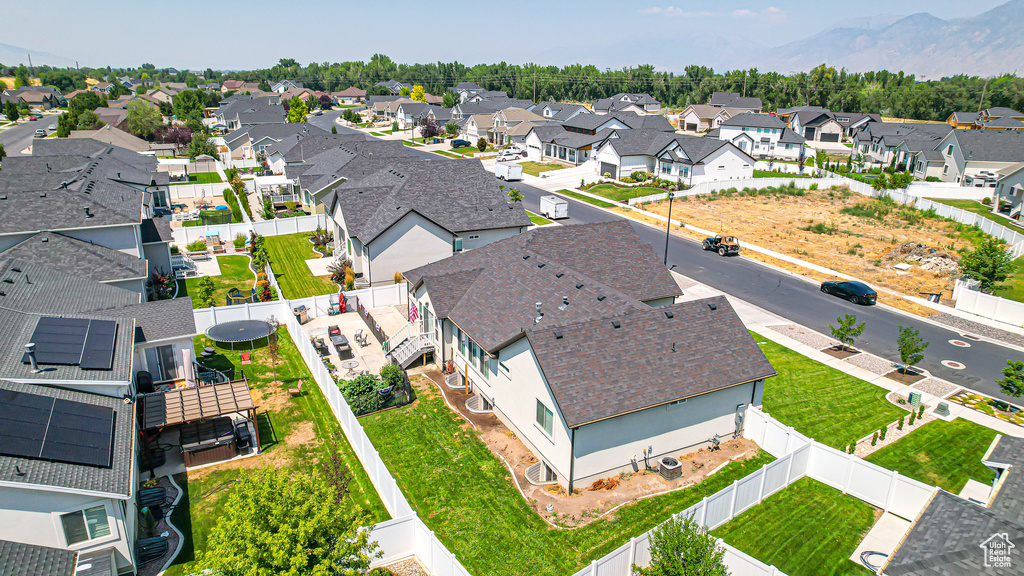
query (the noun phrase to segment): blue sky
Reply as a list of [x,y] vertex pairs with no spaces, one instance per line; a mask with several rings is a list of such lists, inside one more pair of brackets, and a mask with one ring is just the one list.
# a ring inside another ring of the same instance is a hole
[[452,0],[367,2],[252,0],[157,0],[59,1],[39,0],[31,2],[10,2],[0,23],[0,42],[52,54],[90,65],[136,65],[148,61],[160,67],[238,69],[270,66],[281,57],[292,57],[303,63],[368,59],[375,52],[385,53],[400,62],[458,61],[468,64],[487,62],[566,64],[577,62],[615,68],[636,63],[688,62],[714,59],[720,37],[732,38],[732,50],[754,50],[802,38],[852,18],[889,14],[904,15],[925,11],[944,19],[974,15],[1000,4],[1004,0],[867,0],[834,2],[821,0],[615,1],[610,0],[570,1],[505,0],[501,2]]

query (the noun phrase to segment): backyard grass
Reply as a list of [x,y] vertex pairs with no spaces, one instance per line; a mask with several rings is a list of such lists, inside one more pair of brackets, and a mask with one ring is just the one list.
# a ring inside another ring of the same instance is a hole
[[605,208],[613,208],[617,206],[612,203],[598,200],[577,192],[565,189],[560,189],[558,193],[595,206]]
[[696,487],[642,500],[619,509],[611,516],[573,530],[554,530],[537,515],[514,487],[508,471],[466,424],[445,405],[434,385],[418,389],[418,401],[406,407],[365,417],[359,420],[407,498],[426,524],[474,576],[562,576],[572,573],[678,512],[770,462],[771,456],[763,452],[743,463],[731,463]]
[[[189,174],[188,180],[187,184],[214,184],[223,182],[220,176],[217,172],[197,172]],[[178,183],[171,183],[174,184],[184,184],[187,182],[180,182]]]
[[884,398],[886,390],[808,358],[752,332],[751,333],[779,375],[766,380],[763,402],[764,410],[781,422],[818,441],[841,450],[853,441],[861,438],[909,413],[890,403]]
[[541,226],[552,224],[552,221],[531,212],[527,211],[527,213],[532,223]]
[[[217,347],[218,354],[203,361],[207,366],[221,370],[232,369],[237,379],[243,370],[260,408],[257,419],[264,453],[257,457],[176,475],[175,480],[184,490],[182,502],[172,511],[171,520],[186,536],[181,552],[165,574],[172,576],[193,573],[197,550],[201,553],[217,520],[219,510],[230,493],[231,486],[254,468],[269,465],[310,472],[319,468],[331,451],[331,443],[324,440],[335,434],[339,439],[338,451],[349,468],[350,495],[354,503],[368,512],[367,524],[389,519],[389,515],[355,454],[345,439],[340,426],[285,328],[279,330],[281,357],[276,368],[277,383],[265,348],[255,350],[250,365],[241,366],[239,353]],[[304,394],[300,397],[290,397],[286,389],[293,386],[302,378]],[[195,347],[200,350],[209,345],[202,336],[196,338]]]
[[[249,268],[250,260],[248,256],[238,255],[222,256],[217,257],[221,272],[221,276],[210,276],[214,283],[213,300],[213,306],[226,306],[226,294],[230,288],[237,288],[244,293],[251,289],[255,281],[255,277]],[[178,280],[178,297],[195,296],[200,278],[188,278],[184,280]],[[192,304],[194,309],[206,307],[193,297]]]
[[535,176],[539,176],[543,172],[559,170],[565,168],[564,166],[553,163],[540,163],[532,161],[521,162],[523,173]]
[[784,172],[759,170],[753,170],[753,178],[810,178],[810,174],[795,174]]
[[611,184],[600,184],[586,190],[593,194],[599,195],[614,201],[621,202],[633,198],[658,194],[667,194],[666,190],[650,187],[621,187]]
[[1020,230],[1020,224],[1000,214],[991,212],[991,208],[975,200],[963,199],[937,199],[931,198],[933,202],[944,204],[969,211],[1015,230]]
[[955,494],[959,493],[970,478],[985,484],[991,484],[995,476],[994,472],[982,464],[981,460],[997,433],[991,429],[962,419],[957,419],[951,422],[936,420],[925,424],[908,435],[868,456],[866,460],[919,481],[942,488]]
[[849,559],[874,522],[874,508],[862,501],[809,478],[804,477],[711,532],[715,536],[721,538],[730,545],[767,564],[771,564],[789,576],[826,576],[869,575],[870,571]]
[[408,140],[403,139],[402,142],[404,145],[412,147],[419,147],[422,145]]
[[289,235],[265,236],[265,243],[271,263],[271,267],[283,293],[282,298],[293,299],[326,294],[338,293],[338,285],[334,283],[326,276],[313,276],[305,260],[319,256],[313,250],[313,246],[309,241],[310,233],[298,233]]
[[1024,302],[1024,256],[1013,261],[1013,270],[1009,278],[995,287],[994,294],[1000,297],[1020,302]]

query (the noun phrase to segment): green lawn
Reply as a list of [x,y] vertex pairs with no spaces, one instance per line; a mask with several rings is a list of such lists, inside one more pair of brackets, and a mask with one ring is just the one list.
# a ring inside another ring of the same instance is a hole
[[402,142],[404,145],[412,147],[418,147],[422,145],[408,140],[403,139]]
[[558,193],[598,207],[607,208],[612,208],[616,207],[616,204],[595,199],[584,194],[566,189],[560,189]]
[[[223,182],[219,174],[215,172],[198,172],[189,174],[188,184],[214,184]],[[173,184],[186,184],[186,182],[171,183]]]
[[1014,222],[1002,215],[991,212],[991,208],[982,204],[983,203],[973,200],[963,199],[959,200],[955,199],[937,199],[931,198],[933,202],[944,204],[969,211],[984,217],[997,223],[1019,231],[1021,227],[1019,223]]
[[372,132],[371,130],[370,134],[373,136],[380,137],[384,136],[385,135],[379,132]]
[[874,522],[874,508],[868,504],[809,478],[804,477],[711,532],[730,545],[767,564],[771,564],[789,576],[837,576],[870,575],[870,571],[849,559]]
[[[218,354],[203,363],[217,369],[233,368],[237,379],[243,370],[260,404],[257,420],[264,454],[251,459],[252,466],[214,467],[175,476],[175,481],[184,488],[184,500],[172,511],[171,520],[186,536],[181,553],[165,574],[173,576],[192,573],[197,550],[201,553],[217,518],[219,509],[230,492],[232,484],[247,474],[249,468],[267,464],[312,472],[329,455],[331,443],[323,440],[335,434],[339,435],[339,451],[349,468],[350,494],[354,502],[368,512],[368,524],[388,519],[389,515],[355,454],[345,439],[340,426],[290,338],[286,327],[279,330],[281,358],[276,369],[277,385],[273,384],[275,371],[270,368],[265,348],[254,351],[251,365],[241,366],[239,352],[218,348]],[[291,398],[286,391],[302,378],[304,395]],[[200,350],[208,345],[202,336],[196,338],[195,347]]]
[[573,530],[553,530],[534,512],[513,485],[506,466],[493,456],[474,431],[466,429],[464,421],[447,407],[435,387],[418,388],[418,401],[404,408],[371,415],[359,420],[405,495],[426,524],[474,576],[564,576],[574,572],[678,512],[773,460],[765,452],[744,463],[732,463],[696,487],[646,499],[621,508],[612,516]]
[[991,484],[995,476],[994,472],[982,464],[981,460],[996,435],[996,431],[962,419],[957,419],[951,422],[938,420],[927,423],[898,441],[868,456],[866,460],[924,483],[940,487],[955,494],[961,491],[969,478],[987,484]]
[[753,178],[810,178],[810,174],[795,174],[784,172],[757,170],[753,170]]
[[451,158],[458,159],[464,158],[460,155],[451,153],[447,151],[441,150],[434,150],[433,152],[440,155]]
[[526,211],[532,223],[537,225],[544,226],[542,225],[552,224],[552,221],[545,218],[541,216],[528,211]]
[[[231,288],[237,288],[244,293],[251,289],[255,280],[255,276],[249,268],[250,260],[248,256],[240,255],[232,255],[217,257],[221,272],[221,276],[210,276],[214,283],[214,289],[213,302],[214,306],[226,306],[226,293]],[[200,278],[188,278],[184,280],[178,280],[178,297],[194,295]],[[194,298],[192,302],[194,309],[205,307]]]
[[289,235],[265,236],[265,243],[273,271],[283,293],[282,297],[286,299],[302,298],[317,295],[338,293],[338,286],[325,276],[313,276],[305,260],[319,256],[313,251],[313,247],[309,240],[311,233],[298,233]]
[[824,444],[840,449],[857,439],[861,438],[909,413],[885,400],[886,390],[813,360],[756,334],[751,333],[766,355],[779,375],[766,380],[763,402],[764,410],[781,422]]
[[543,172],[559,170],[565,168],[565,166],[554,163],[540,163],[532,161],[521,162],[523,173],[535,176],[539,176]]
[[450,152],[472,156],[481,151],[472,145],[468,147],[454,148]]
[[996,296],[1020,302],[1024,302],[1024,257],[1014,260],[1013,265],[1013,271],[1008,279],[996,286],[994,292]]
[[587,189],[588,192],[619,202],[634,198],[659,194],[666,195],[667,191],[657,188],[641,186],[639,187],[621,187],[611,184],[600,184]]

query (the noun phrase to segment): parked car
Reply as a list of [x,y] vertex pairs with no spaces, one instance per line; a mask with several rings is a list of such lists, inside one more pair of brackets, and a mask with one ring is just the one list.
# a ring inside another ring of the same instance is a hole
[[501,162],[506,161],[511,161],[520,159],[522,157],[522,153],[515,149],[506,149],[501,151],[500,151],[497,157],[497,161]]
[[44,138],[48,135],[45,129],[36,129],[33,138]]
[[30,115],[28,118],[29,121],[35,121],[39,119],[39,117],[35,115]]
[[703,250],[709,250],[718,252],[720,256],[734,255],[739,254],[741,248],[738,239],[733,236],[729,236],[715,235],[717,236],[705,238],[702,243]]
[[857,281],[826,281],[821,284],[821,292],[840,297],[856,304],[869,305],[874,305],[877,300],[877,292],[864,283]]
[[472,146],[472,143],[466,140],[460,139],[456,139],[451,141],[451,148],[459,148],[468,147]]

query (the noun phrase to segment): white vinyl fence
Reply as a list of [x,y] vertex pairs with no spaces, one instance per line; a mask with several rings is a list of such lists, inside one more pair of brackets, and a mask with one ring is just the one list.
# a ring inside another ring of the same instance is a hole
[[971,283],[957,280],[953,294],[956,310],[967,312],[984,318],[996,320],[1024,328],[1024,303],[1014,301],[980,292]]
[[[691,196],[709,194],[714,191],[726,190],[732,188],[739,190],[746,188],[761,188],[787,186],[791,184],[800,189],[807,189],[814,185],[823,189],[835,186],[841,186],[846,185],[848,178],[795,178],[779,177],[777,178],[753,178],[722,180],[703,182],[697,184],[686,190],[674,192],[674,197]],[[668,192],[628,199],[628,204],[632,206],[648,202],[667,200]]]
[[[679,517],[689,516],[708,529],[716,528],[802,477],[809,477],[903,518],[914,521],[927,504],[936,489],[812,440],[775,420],[756,407],[746,411],[745,436],[778,459],[675,515]],[[632,565],[645,566],[650,562],[650,531],[626,543],[573,576],[632,576]],[[759,561],[720,541],[725,552],[724,561],[733,576],[785,576],[779,569]]]
[[172,200],[203,198],[218,197],[223,197],[223,193],[224,189],[229,187],[229,183],[224,182],[215,184],[175,184],[168,186],[170,199]]
[[323,214],[312,215],[253,222],[234,223],[230,224],[172,228],[174,243],[182,247],[198,239],[206,237],[210,232],[217,232],[224,241],[229,241],[239,234],[247,235],[252,231],[264,236],[271,236],[315,231],[317,227],[327,228],[327,217]]

